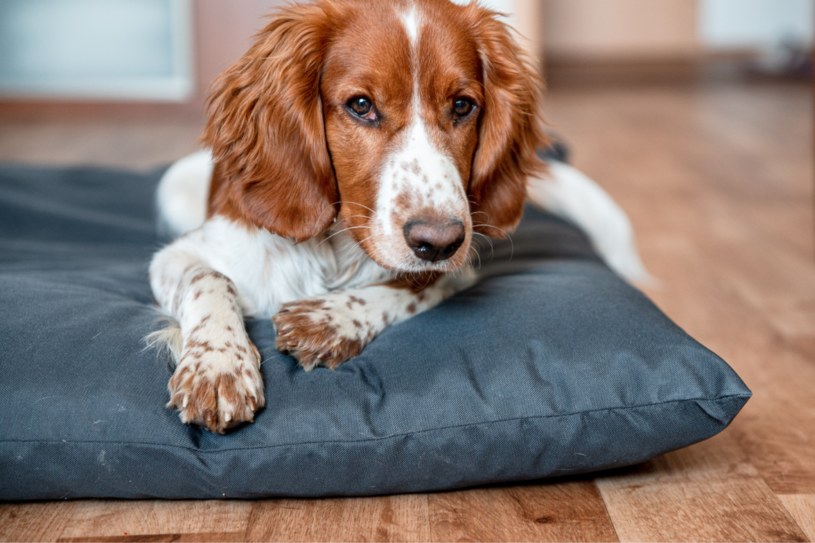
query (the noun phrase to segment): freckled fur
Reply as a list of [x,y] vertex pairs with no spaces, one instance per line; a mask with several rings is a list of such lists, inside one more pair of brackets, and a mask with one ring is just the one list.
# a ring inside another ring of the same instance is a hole
[[[474,281],[468,265],[473,234],[501,237],[520,220],[525,177],[540,168],[534,147],[543,143],[539,113],[539,81],[497,15],[474,4],[459,6],[443,0],[321,0],[279,9],[247,52],[214,82],[202,141],[209,149],[168,172],[159,194],[167,201],[175,197],[172,189],[190,190],[190,172],[199,172],[208,197],[205,221],[157,253],[151,265],[151,286],[160,305],[176,318],[183,340],[175,372],[169,381],[170,406],[179,410],[180,419],[219,433],[252,419],[264,403],[259,353],[246,334],[243,316],[271,318],[277,332],[277,348],[294,356],[306,370],[321,365],[332,368],[361,352],[383,329],[429,309]],[[457,220],[466,227],[463,245],[449,259],[431,262],[420,259],[404,240],[404,226],[413,219]],[[379,116],[374,127],[350,116],[345,104],[361,94],[372,98]],[[462,95],[478,104],[470,118],[453,118],[452,102]],[[190,224],[199,210],[168,224]],[[163,201],[161,210],[179,210],[179,206]]]

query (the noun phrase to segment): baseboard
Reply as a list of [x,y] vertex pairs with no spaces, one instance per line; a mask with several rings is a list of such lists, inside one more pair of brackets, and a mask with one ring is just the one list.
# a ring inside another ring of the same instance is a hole
[[545,56],[544,75],[550,86],[581,85],[676,84],[742,78],[748,74],[746,68],[760,56],[756,50],[734,50],[732,51],[702,52],[697,54],[653,56],[582,56],[553,54]]

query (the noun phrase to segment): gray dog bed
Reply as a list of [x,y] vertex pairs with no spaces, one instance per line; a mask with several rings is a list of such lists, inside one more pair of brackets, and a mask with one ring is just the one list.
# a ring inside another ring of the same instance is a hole
[[0,170],[0,498],[8,500],[98,497],[139,498],[195,498],[360,495],[438,490],[576,474],[633,464],[712,436],[726,427],[751,394],[726,363],[680,330],[647,299],[601,264],[579,229],[548,215],[530,209],[512,242],[483,247],[481,283],[436,308],[385,331],[362,354],[334,371],[319,369],[305,374],[292,359],[275,351],[271,322],[247,320],[251,337],[261,351],[268,404],[253,423],[221,437],[180,423],[176,413],[165,409],[169,360],[145,348],[142,338],[157,326],[146,272],[149,259],[162,242],[156,237],[153,197],[160,172],[138,173],[95,169],[40,169],[8,166]]

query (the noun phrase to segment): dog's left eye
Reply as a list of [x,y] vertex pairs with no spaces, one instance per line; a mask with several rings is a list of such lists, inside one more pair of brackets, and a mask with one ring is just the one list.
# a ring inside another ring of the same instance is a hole
[[377,112],[372,100],[365,96],[358,96],[353,98],[346,103],[347,110],[354,116],[364,121],[372,123],[376,123],[379,119]]
[[476,108],[476,104],[471,99],[464,97],[456,98],[453,103],[452,111],[455,121],[459,121],[464,119],[470,115]]

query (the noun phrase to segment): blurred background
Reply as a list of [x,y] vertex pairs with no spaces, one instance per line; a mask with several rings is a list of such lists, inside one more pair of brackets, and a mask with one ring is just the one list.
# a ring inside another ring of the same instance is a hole
[[[1,0],[0,11],[0,125],[0,160],[29,160],[59,163],[89,160],[115,164],[143,166],[155,162],[165,162],[194,147],[207,90],[212,79],[244,51],[270,11],[285,0],[9,0]],[[591,90],[652,85],[755,84],[769,80],[804,84],[812,78],[813,6],[812,0],[486,0],[481,3],[506,14],[506,20],[518,30],[520,39],[544,72],[553,101],[561,89]],[[128,135],[121,133],[123,119],[129,127],[153,123],[152,141],[138,140],[125,146]],[[119,129],[120,146],[95,155],[92,150],[111,127]],[[84,121],[85,137],[67,142],[60,135],[72,130],[59,122]],[[53,123],[45,134],[36,129],[44,122]],[[56,139],[62,146],[47,146]]]
[[[285,2],[272,0],[22,0],[3,0],[0,6],[0,97],[6,105],[24,106],[26,101],[68,102],[75,101],[150,103],[198,109],[211,79],[243,51],[271,8]],[[624,83],[686,80],[696,77],[757,77],[810,78],[814,12],[812,0],[493,0],[482,2],[502,12],[519,31],[531,54],[540,59],[551,86],[582,83]]]

